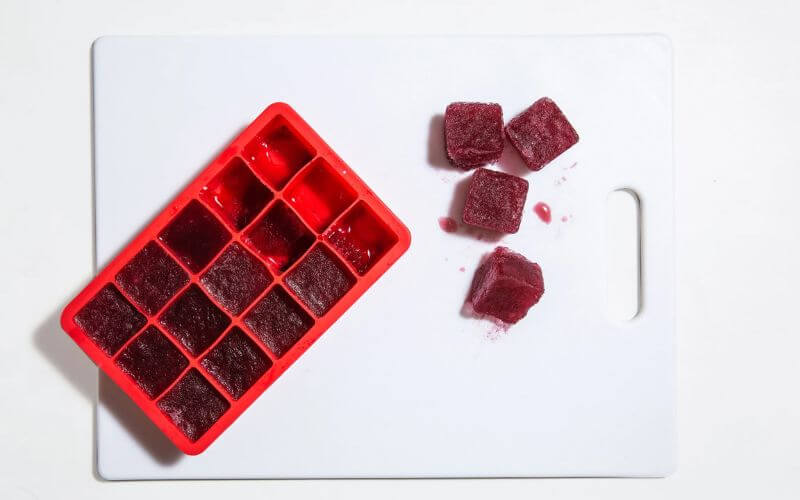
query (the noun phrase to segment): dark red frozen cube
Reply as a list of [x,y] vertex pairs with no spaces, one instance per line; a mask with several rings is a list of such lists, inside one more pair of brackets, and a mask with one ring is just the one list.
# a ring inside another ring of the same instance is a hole
[[244,319],[245,324],[264,344],[277,357],[282,357],[313,325],[313,319],[280,286],[276,286],[262,299],[253,308]]
[[182,372],[188,365],[188,361],[178,348],[163,334],[155,326],[150,326],[124,349],[117,358],[116,364],[133,379],[142,390],[151,398],[156,397],[168,387]]
[[477,270],[474,276],[468,300],[476,313],[494,318],[508,324],[515,324],[526,315],[529,309],[539,301],[544,292],[542,272],[539,265],[529,261],[523,256],[504,247],[497,247]]
[[462,216],[463,222],[467,224],[495,231],[507,233],[516,233],[519,229],[528,189],[528,183],[525,179],[512,175],[481,168],[474,172],[469,185]]
[[551,99],[545,97],[534,102],[531,106],[511,120],[506,126],[505,131],[511,143],[519,153],[527,166],[532,170],[537,171],[578,142],[579,136],[560,109]]
[[230,234],[216,217],[197,200],[193,200],[188,203],[159,235],[159,239],[193,272],[200,272],[225,245],[230,239]]
[[155,242],[151,241],[127,264],[120,270],[115,279],[121,290],[128,294],[147,314],[156,314],[169,300],[175,294],[189,282],[189,276],[173,258]]
[[243,247],[237,243],[233,243],[225,250],[202,276],[200,281],[213,298],[227,310],[234,315],[238,315],[263,292],[273,279],[263,264]]
[[272,362],[266,354],[238,327],[233,327],[230,332],[201,361],[202,366],[218,381],[233,398],[237,400],[272,366]]
[[499,104],[491,103],[463,102],[454,102],[447,106],[444,119],[446,149],[448,158],[453,165],[463,169],[472,169],[499,160],[503,150],[503,123],[502,110]]
[[230,405],[226,399],[203,377],[197,369],[193,368],[171,388],[157,404],[160,410],[165,413],[187,438],[193,442],[198,440],[228,409]]
[[181,342],[191,354],[197,356],[210,346],[222,333],[230,323],[230,319],[207,297],[197,285],[192,284],[161,314],[159,321],[166,330]]
[[74,321],[94,343],[108,355],[113,355],[137,332],[146,324],[147,320],[120,292],[113,284],[106,284],[74,317]]
[[350,290],[356,281],[341,261],[322,245],[318,243],[306,256],[286,277],[285,282],[292,292],[318,317],[323,315],[343,296]]

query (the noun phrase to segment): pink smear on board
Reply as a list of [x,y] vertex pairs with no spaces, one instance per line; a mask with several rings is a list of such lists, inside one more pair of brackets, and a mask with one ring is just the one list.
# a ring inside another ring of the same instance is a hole
[[567,222],[569,219],[569,217],[565,215],[561,217],[561,221],[563,222]]
[[461,268],[460,266],[458,270],[461,272],[465,272],[465,268],[463,265]]
[[437,220],[440,227],[444,232],[451,233],[455,232],[458,228],[458,224],[454,218],[450,217],[441,217]]
[[539,202],[534,205],[533,210],[542,221],[548,225],[551,221],[551,210],[548,204],[543,202]]
[[486,333],[486,338],[491,341],[497,341],[503,335],[508,333],[511,325],[498,321],[493,321],[491,327]]
[[477,313],[470,302],[466,301],[463,305],[461,311],[462,316],[469,317],[485,321],[488,329],[485,333],[485,338],[490,341],[497,341],[500,337],[509,332],[511,325],[503,322],[499,319]]

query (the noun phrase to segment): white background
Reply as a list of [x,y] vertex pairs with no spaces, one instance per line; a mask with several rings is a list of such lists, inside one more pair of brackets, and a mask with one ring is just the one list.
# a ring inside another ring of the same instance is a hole
[[[737,497],[794,498],[800,493],[800,398],[798,394],[798,329],[795,325],[796,284],[800,277],[797,185],[800,177],[796,152],[800,80],[798,8],[795,2],[590,2],[441,2],[399,2],[390,7],[374,2],[349,3],[263,2],[137,2],[135,6],[104,2],[3,2],[0,8],[0,180],[2,191],[0,218],[0,318],[3,326],[0,347],[0,495],[4,498],[126,498],[190,496],[197,498],[253,494],[269,498],[484,497],[610,498]],[[179,34],[390,33],[565,33],[663,32],[673,39],[675,58],[675,126],[678,220],[678,381],[679,445],[677,474],[662,480],[507,480],[195,482],[161,483],[101,483],[92,476],[92,404],[96,372],[58,330],[57,311],[92,274],[89,48],[92,40],[102,34]]]

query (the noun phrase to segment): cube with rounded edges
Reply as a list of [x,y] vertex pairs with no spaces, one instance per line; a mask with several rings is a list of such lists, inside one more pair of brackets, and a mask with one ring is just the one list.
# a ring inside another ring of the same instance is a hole
[[482,228],[505,233],[516,233],[520,225],[524,206],[528,190],[528,183],[525,179],[512,175],[481,168],[474,172],[469,185],[462,216],[464,223]]
[[447,106],[444,119],[447,157],[454,166],[467,170],[498,161],[504,147],[502,110],[499,104],[491,103],[465,102],[454,102]]
[[504,247],[497,247],[485,260],[475,272],[468,300],[476,313],[497,319],[507,324],[513,324],[525,317],[529,309],[539,301],[544,292],[543,276],[539,265],[528,260],[523,256]]
[[538,171],[558,156],[578,142],[579,136],[558,106],[550,99],[545,97],[534,102],[531,106],[511,120],[506,127],[505,131],[511,143],[518,152],[527,166],[530,170]]

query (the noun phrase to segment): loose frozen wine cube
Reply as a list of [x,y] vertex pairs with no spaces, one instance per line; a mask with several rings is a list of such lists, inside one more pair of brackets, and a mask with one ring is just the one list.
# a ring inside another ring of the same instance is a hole
[[514,233],[518,231],[528,190],[528,183],[525,179],[512,175],[480,168],[474,172],[469,185],[462,216],[463,222],[467,224],[499,232]]
[[272,366],[272,362],[266,354],[243,332],[238,327],[233,327],[228,335],[214,347],[201,361],[202,366],[218,381],[236,401]]
[[313,319],[280,286],[276,286],[262,299],[255,306],[244,319],[245,324],[264,344],[277,357],[282,357],[313,325]]
[[230,405],[226,399],[203,377],[197,369],[193,368],[171,388],[157,404],[160,410],[165,413],[187,438],[193,442],[198,440],[228,409]]
[[120,271],[115,278],[119,287],[149,314],[154,314],[164,306],[174,294],[189,282],[188,274],[156,242],[151,241],[127,264]]
[[475,273],[468,299],[476,313],[495,318],[507,324],[513,324],[525,317],[529,309],[539,301],[544,292],[542,272],[538,264],[530,262],[523,256],[504,247],[497,247],[480,266]]
[[472,169],[499,160],[504,147],[502,110],[499,104],[491,103],[463,102],[454,102],[447,106],[444,120],[447,157],[453,165],[463,169]]
[[511,143],[521,156],[526,165],[532,170],[537,171],[578,142],[579,136],[560,109],[551,99],[545,97],[534,102],[531,106],[511,120],[506,126],[505,131]]
[[182,372],[188,365],[188,361],[174,344],[154,326],[150,326],[124,349],[117,358],[116,364],[133,379],[142,390],[151,398],[156,397],[168,387]]
[[196,356],[200,354],[214,342],[230,323],[230,319],[207,297],[197,285],[192,284],[163,312],[159,320],[162,326],[183,344],[190,353]]
[[93,342],[108,355],[113,355],[137,332],[146,325],[146,318],[133,307],[114,285],[107,283],[74,317],[74,321]]
[[318,317],[323,315],[355,284],[355,279],[347,270],[344,264],[322,245],[318,244],[306,256],[288,275],[285,280],[286,284],[297,297]]
[[230,234],[214,215],[197,200],[192,200],[170,223],[159,235],[159,239],[193,272],[200,272],[224,246],[230,239]]
[[219,257],[201,278],[201,282],[208,292],[227,310],[234,315],[238,315],[264,291],[272,279],[265,266],[254,256],[237,243],[232,243]]
[[314,236],[306,227],[296,214],[283,202],[277,202],[270,208],[266,214],[257,221],[253,225],[244,236],[245,242],[256,250],[261,256],[265,258],[272,269],[277,273],[282,272],[297,260],[314,242]]

